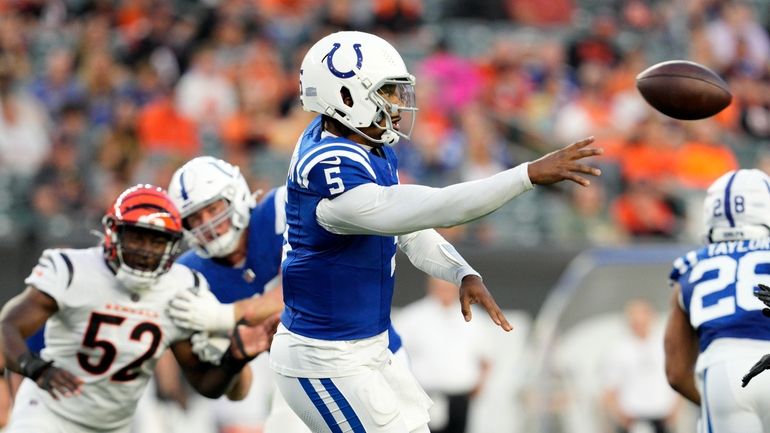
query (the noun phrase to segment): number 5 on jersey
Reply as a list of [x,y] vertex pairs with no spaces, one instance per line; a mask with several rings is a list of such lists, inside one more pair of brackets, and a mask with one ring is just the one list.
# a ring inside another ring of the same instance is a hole
[[340,167],[331,167],[324,169],[325,178],[326,178],[327,185],[331,186],[329,189],[330,194],[335,195],[342,193],[345,189],[342,179],[338,177],[333,177],[333,175],[340,175]]

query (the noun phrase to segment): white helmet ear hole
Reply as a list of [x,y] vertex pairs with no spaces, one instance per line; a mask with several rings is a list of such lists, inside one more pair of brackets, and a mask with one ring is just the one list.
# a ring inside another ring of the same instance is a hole
[[340,96],[342,101],[345,105],[349,107],[353,107],[355,102],[350,91],[346,86],[342,86],[340,89]]

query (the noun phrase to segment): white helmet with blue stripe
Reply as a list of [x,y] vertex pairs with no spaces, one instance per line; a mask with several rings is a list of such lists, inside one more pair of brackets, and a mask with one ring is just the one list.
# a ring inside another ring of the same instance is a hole
[[[393,145],[401,138],[409,138],[413,127],[416,113],[414,88],[415,77],[409,73],[401,56],[391,44],[376,35],[353,31],[343,31],[328,35],[313,45],[305,55],[300,69],[300,99],[305,110],[325,115],[337,120],[356,133],[373,142]],[[360,130],[373,125],[379,126],[383,131],[380,137],[373,137]],[[353,105],[346,104],[343,98],[343,91],[349,92]],[[392,99],[386,99],[390,95],[398,96],[399,104],[394,104]],[[376,125],[384,119],[384,126]]]
[[[189,244],[202,257],[224,257],[233,252],[238,245],[242,231],[248,226],[252,207],[256,206],[256,201],[238,167],[219,159],[208,156],[203,156],[192,159],[176,171],[172,177],[168,190],[169,195],[180,212],[185,229],[184,234]],[[192,228],[185,222],[189,216],[218,200],[224,200],[228,205],[226,210],[200,226]],[[231,223],[229,230],[222,234],[217,234],[216,228],[228,219]]]
[[709,187],[704,203],[704,219],[706,227],[706,235],[709,242],[717,242],[748,239],[756,239],[770,236],[770,176],[757,169],[742,169],[735,171],[730,171],[719,178]]

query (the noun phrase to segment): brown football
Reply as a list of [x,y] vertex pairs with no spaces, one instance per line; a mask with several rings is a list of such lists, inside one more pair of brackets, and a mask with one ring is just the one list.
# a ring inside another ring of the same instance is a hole
[[732,97],[727,85],[718,75],[708,68],[695,62],[680,60],[674,60],[656,64],[641,72],[636,78],[636,84],[639,91],[646,101],[657,110],[670,117],[683,120],[694,120],[701,119],[715,115],[730,104]]

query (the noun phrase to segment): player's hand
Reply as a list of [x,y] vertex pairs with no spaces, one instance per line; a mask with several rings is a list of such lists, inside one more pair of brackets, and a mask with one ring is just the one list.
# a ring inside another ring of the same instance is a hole
[[211,335],[206,331],[194,333],[190,338],[193,353],[202,361],[215,365],[219,365],[224,354],[227,350],[231,342],[229,336],[215,336]]
[[589,137],[550,153],[528,164],[528,174],[532,184],[546,185],[556,183],[565,180],[570,180],[583,186],[588,186],[591,182],[580,174],[599,176],[602,172],[598,169],[584,164],[579,161],[585,158],[602,154],[604,149],[587,146],[594,142],[594,137]]
[[[770,287],[764,284],[759,283],[757,287],[754,292],[754,296],[764,303],[768,307],[770,307]],[[770,308],[763,308],[762,312],[766,317],[770,317]]]
[[254,326],[250,326],[240,323],[236,326],[232,336],[232,346],[231,350],[235,359],[240,359],[253,358],[265,351],[269,350],[274,335],[280,322],[280,312],[270,316],[259,324]]
[[752,366],[748,373],[742,378],[742,387],[746,387],[749,382],[756,376],[765,370],[770,369],[770,353],[762,357],[757,363]]
[[472,320],[471,304],[480,304],[488,313],[493,322],[507,331],[511,331],[513,329],[505,317],[494,299],[482,281],[481,278],[475,275],[467,275],[462,280],[460,288],[460,293],[461,311],[466,322]]
[[82,380],[66,370],[50,365],[40,375],[35,381],[40,388],[47,391],[53,398],[58,400],[60,396],[68,397],[80,394],[80,389],[82,384]]
[[205,331],[227,333],[235,326],[234,304],[221,304],[210,290],[201,290],[195,293],[191,290],[183,290],[176,294],[169,304],[167,312],[176,326],[196,331]]

